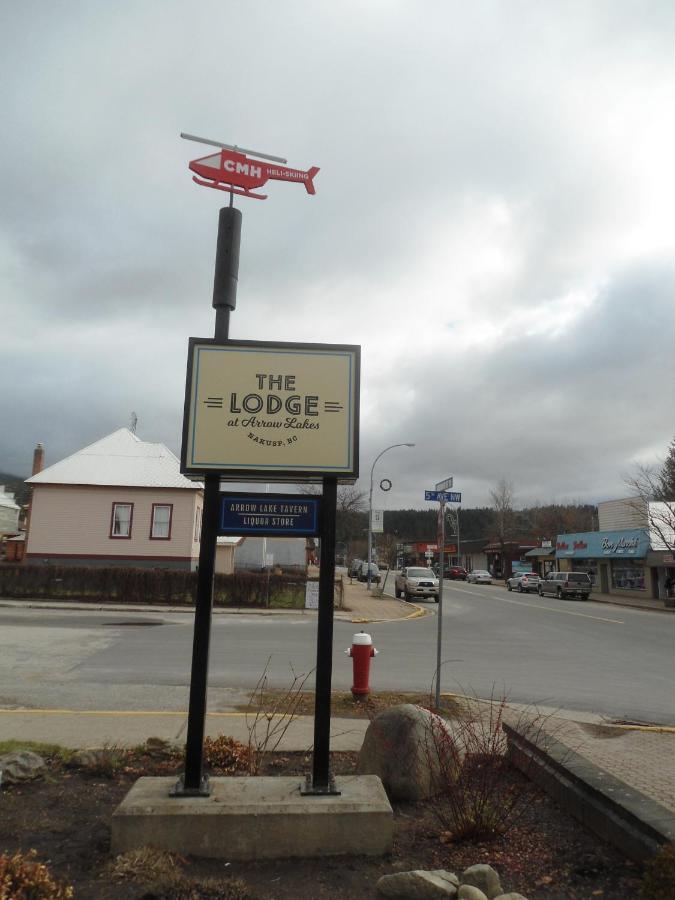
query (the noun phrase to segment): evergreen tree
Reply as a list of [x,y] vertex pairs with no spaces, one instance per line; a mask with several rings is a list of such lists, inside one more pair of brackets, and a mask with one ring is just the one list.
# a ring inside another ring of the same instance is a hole
[[666,458],[658,477],[657,500],[675,500],[675,439],[673,439],[670,444]]

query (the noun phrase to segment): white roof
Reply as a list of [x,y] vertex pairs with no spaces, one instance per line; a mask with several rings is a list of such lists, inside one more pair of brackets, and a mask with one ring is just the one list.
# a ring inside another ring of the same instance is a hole
[[202,483],[192,481],[181,474],[178,458],[163,444],[144,442],[127,428],[122,428],[27,479],[27,484],[59,484],[138,487],[202,489]]

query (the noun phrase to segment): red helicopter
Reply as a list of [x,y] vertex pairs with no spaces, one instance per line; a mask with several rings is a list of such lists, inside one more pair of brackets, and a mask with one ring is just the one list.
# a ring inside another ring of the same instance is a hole
[[[315,194],[313,179],[319,171],[319,167],[313,167],[306,171],[289,168],[285,166],[263,162],[262,159],[270,160],[274,163],[286,163],[285,159],[181,133],[181,137],[222,148],[219,152],[189,162],[189,169],[194,172],[193,179],[197,184],[256,199],[266,199],[267,195],[253,192],[253,189],[261,188],[269,179],[303,183],[308,194]],[[261,159],[253,159],[245,154],[251,154]]]

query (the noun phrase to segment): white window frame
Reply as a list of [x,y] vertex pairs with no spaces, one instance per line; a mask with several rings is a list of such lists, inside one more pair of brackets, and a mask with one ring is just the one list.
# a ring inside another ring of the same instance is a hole
[[[153,503],[152,508],[150,538],[152,540],[171,540],[173,508],[173,504],[169,503]],[[168,521],[159,523],[156,517],[158,509],[168,509]],[[160,525],[167,528],[167,534],[157,534],[156,529]]]
[[[109,538],[116,540],[125,540],[131,538],[133,523],[134,504],[130,502],[113,502],[112,507]],[[129,511],[127,532],[123,532],[115,533],[115,528],[118,521],[116,517],[116,513],[119,508],[128,508]]]

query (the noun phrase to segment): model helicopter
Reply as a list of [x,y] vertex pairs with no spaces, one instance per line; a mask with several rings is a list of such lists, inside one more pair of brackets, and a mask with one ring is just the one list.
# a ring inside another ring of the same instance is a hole
[[[287,163],[285,159],[187,134],[182,133],[180,137],[221,148],[219,152],[189,162],[189,169],[194,172],[193,179],[197,184],[225,191],[234,194],[263,200],[267,198],[266,194],[254,193],[254,189],[260,188],[269,180],[280,180],[300,183],[304,185],[308,194],[315,194],[313,179],[319,171],[319,167],[312,167],[306,171],[289,168],[278,163]],[[247,154],[258,158],[253,160]],[[272,164],[261,160],[269,160]]]

